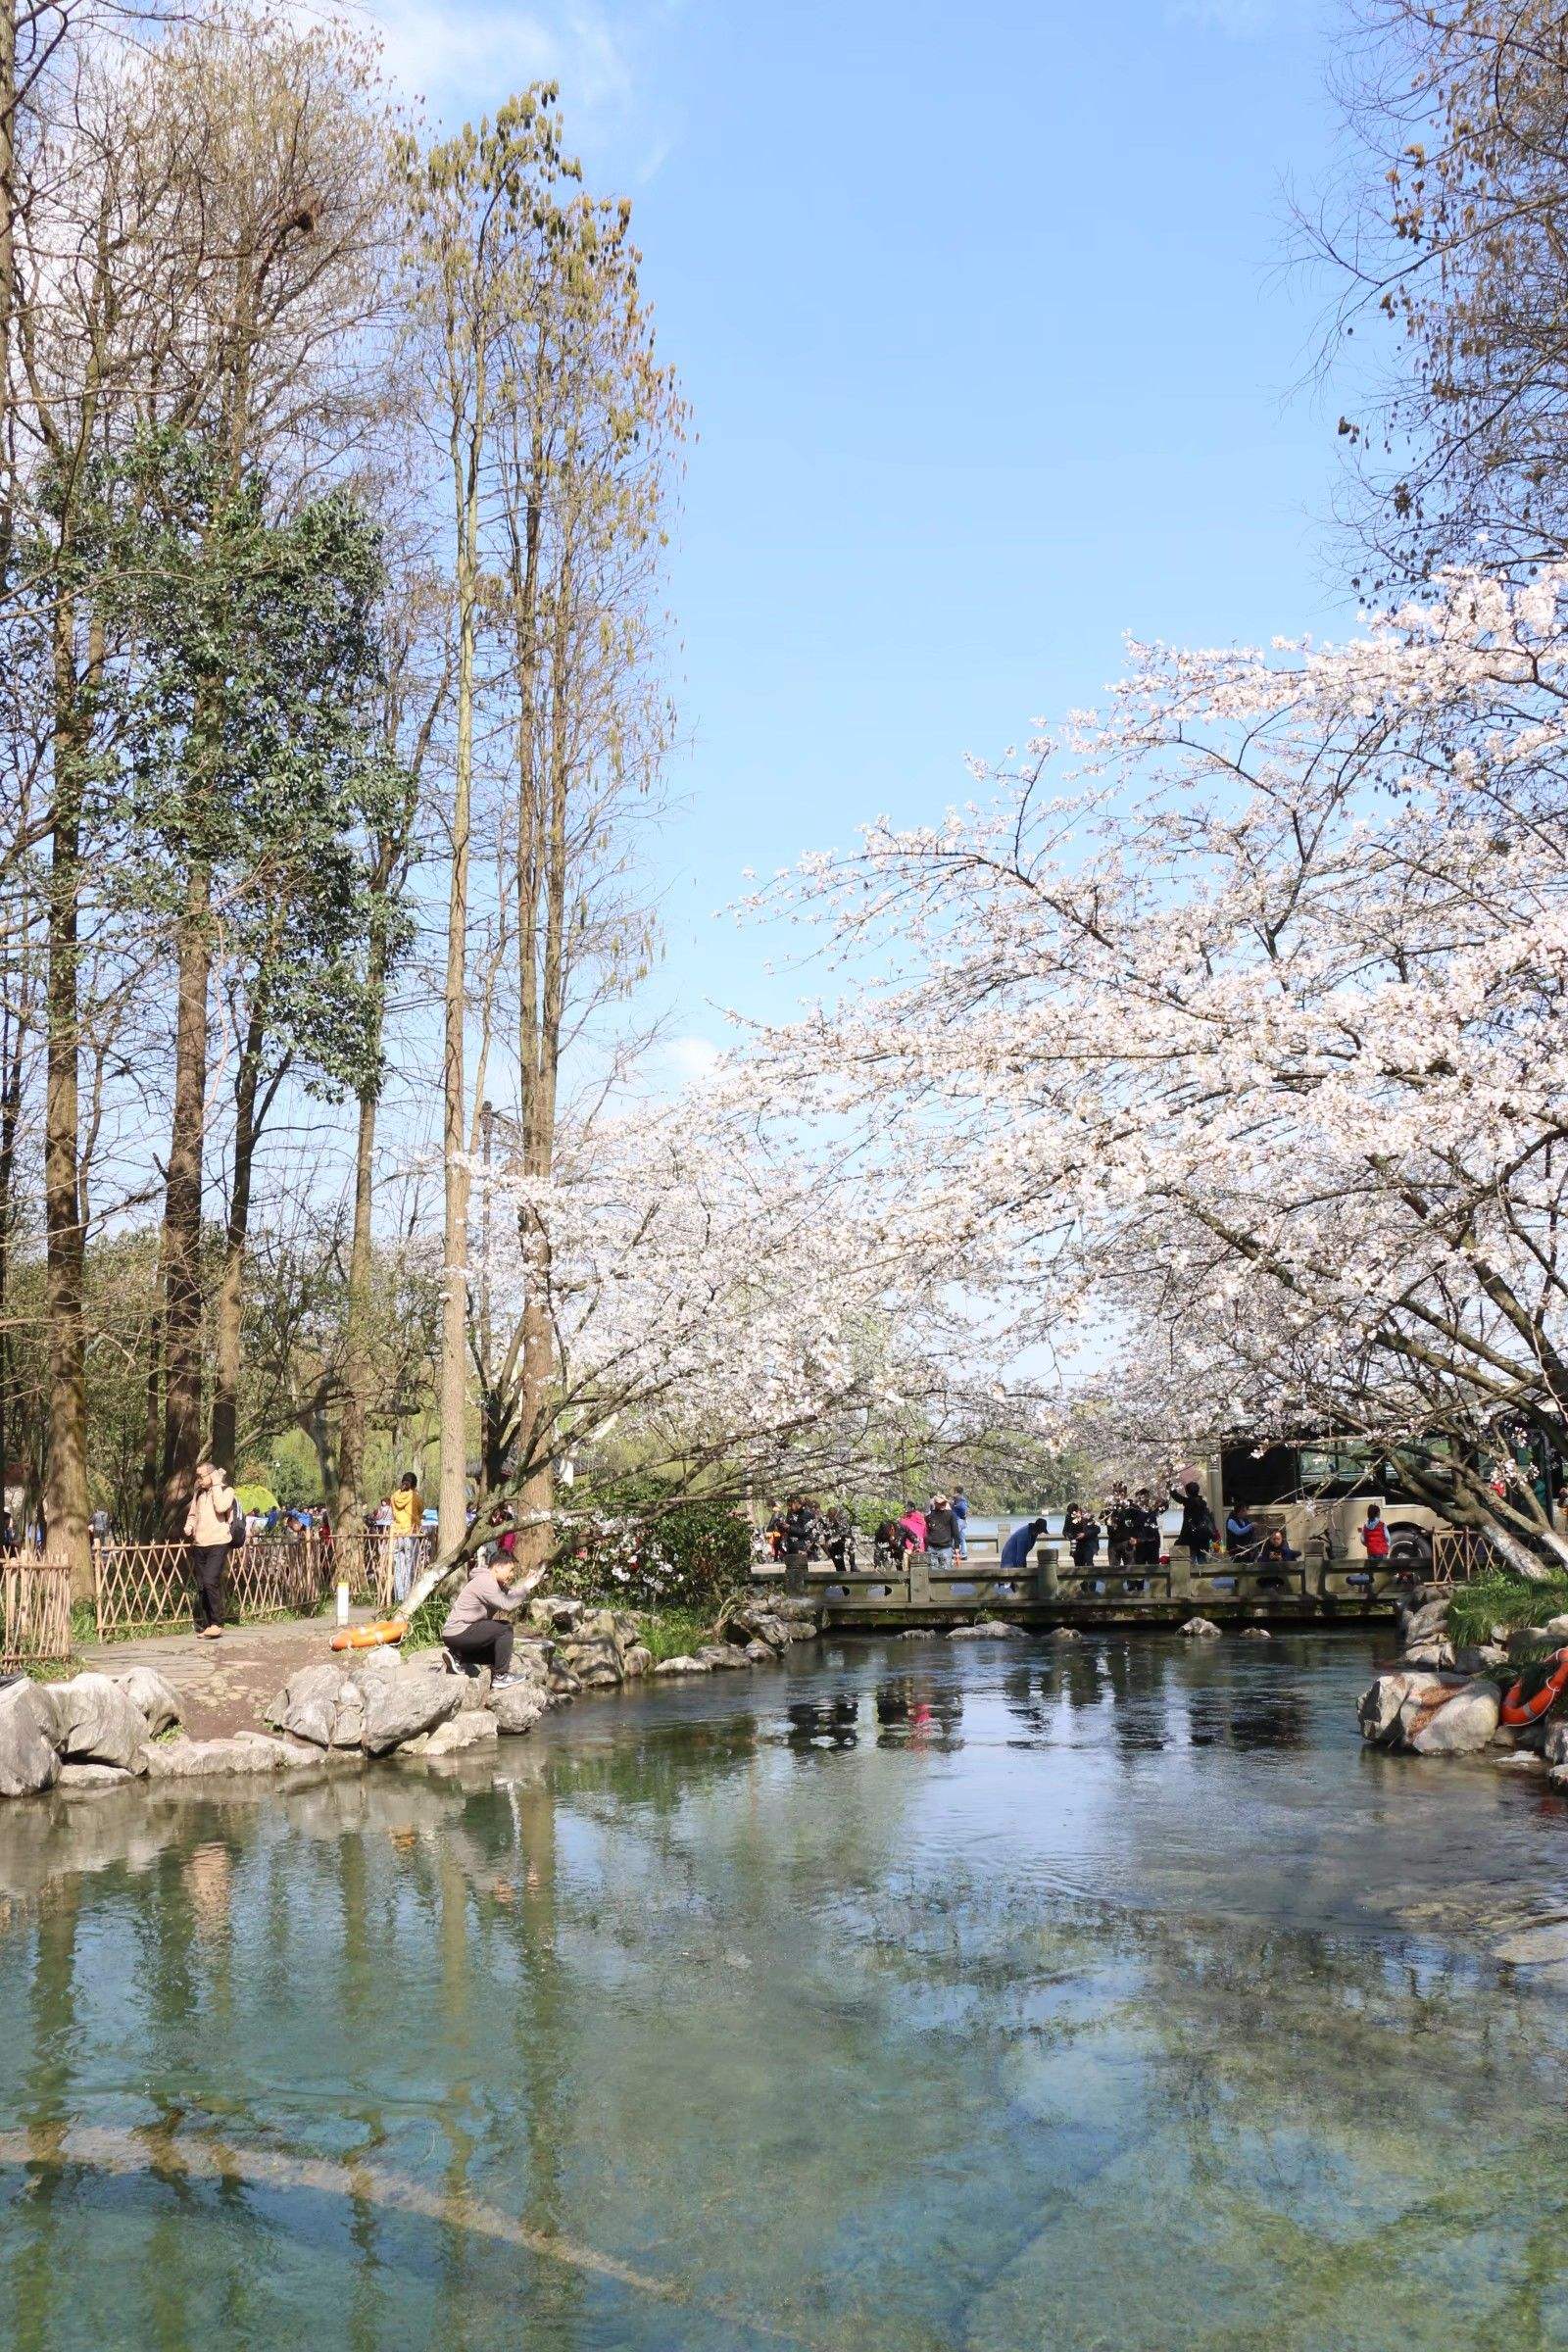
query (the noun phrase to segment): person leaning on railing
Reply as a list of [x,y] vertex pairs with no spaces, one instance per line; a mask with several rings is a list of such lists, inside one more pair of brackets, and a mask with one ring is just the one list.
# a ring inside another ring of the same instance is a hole
[[194,1577],[193,1611],[198,1638],[220,1639],[223,1621],[223,1575],[234,1535],[238,1504],[225,1470],[205,1462],[196,1469],[193,1494],[184,1525],[184,1534],[191,1546]]

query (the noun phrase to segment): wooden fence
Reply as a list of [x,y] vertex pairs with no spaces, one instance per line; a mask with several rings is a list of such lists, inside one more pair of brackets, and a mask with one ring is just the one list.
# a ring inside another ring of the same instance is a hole
[[1506,1572],[1507,1563],[1488,1533],[1479,1529],[1439,1527],[1433,1533],[1433,1581],[1443,1584],[1468,1580],[1475,1577]]
[[[97,1628],[101,1639],[182,1626],[192,1622],[191,1551],[184,1542],[95,1544],[93,1553]],[[225,1614],[235,1620],[316,1613],[328,1598],[336,1580],[333,1538],[313,1533],[296,1537],[256,1539],[231,1548],[224,1574]]]
[[10,1670],[25,1665],[69,1661],[72,1645],[71,1569],[67,1564],[25,1556],[13,1556],[0,1561],[0,1670]]

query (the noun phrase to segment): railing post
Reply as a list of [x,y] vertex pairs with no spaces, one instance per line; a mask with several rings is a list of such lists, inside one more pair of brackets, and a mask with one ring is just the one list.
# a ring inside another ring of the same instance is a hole
[[906,1593],[907,1606],[915,1607],[930,1607],[932,1599],[928,1555],[922,1551],[911,1551],[906,1554],[907,1569]]
[[1191,1551],[1181,1546],[1178,1560],[1178,1546],[1173,1546],[1169,1555],[1169,1590],[1171,1600],[1190,1600],[1193,1595],[1193,1564]]
[[1056,1602],[1060,1596],[1060,1584],[1058,1570],[1058,1555],[1054,1545],[1045,1544],[1038,1550],[1036,1572],[1036,1593],[1038,1600],[1044,1603]]

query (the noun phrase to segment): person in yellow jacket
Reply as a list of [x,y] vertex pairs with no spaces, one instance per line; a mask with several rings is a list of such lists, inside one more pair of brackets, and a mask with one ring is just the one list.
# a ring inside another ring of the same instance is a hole
[[223,1575],[234,1533],[236,1498],[225,1470],[204,1461],[195,1471],[193,1495],[184,1524],[184,1535],[191,1545],[194,1579],[193,1611],[198,1638],[220,1639],[223,1621]]
[[416,1571],[419,1533],[422,1526],[423,1504],[416,1473],[411,1470],[405,1472],[388,1499],[393,1539],[393,1601],[400,1602],[408,1597]]

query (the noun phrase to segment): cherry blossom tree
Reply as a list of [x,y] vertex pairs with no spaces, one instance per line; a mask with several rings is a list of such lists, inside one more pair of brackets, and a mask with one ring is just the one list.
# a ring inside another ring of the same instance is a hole
[[[936,1420],[964,1386],[946,1366],[963,1362],[967,1326],[949,1239],[906,1214],[899,1188],[874,1184],[841,1150],[814,1150],[771,1113],[761,1121],[750,1087],[714,1081],[666,1104],[624,1101],[561,1131],[553,1174],[531,1174],[525,1156],[471,1170],[489,1312],[518,1352],[539,1314],[549,1321],[555,1375],[510,1433],[511,1469],[506,1485],[519,1519],[553,1525],[572,1517],[571,1489],[553,1474],[613,1440],[677,1490],[731,1494],[864,1484],[879,1471],[888,1430],[912,1411]],[[415,1609],[484,1538],[482,1519],[459,1546],[447,1546],[410,1596]]]
[[1112,1398],[1127,1427],[1166,1431],[1172,1449],[1230,1433],[1358,1435],[1393,1455],[1411,1484],[1462,1523],[1483,1527],[1525,1573],[1568,1557],[1568,1541],[1515,1460],[1527,1437],[1548,1468],[1568,1455],[1568,1060],[1563,1054],[1568,907],[1568,569],[1517,588],[1470,571],[1446,574],[1430,600],[1372,617],[1353,642],[1194,654],[1142,646],[1103,714],[1080,714],[1057,741],[1042,736],[989,777],[995,797],[915,832],[877,820],[850,853],[819,856],[761,895],[830,926],[831,953],[858,965],[875,951],[881,978],[761,1042],[771,1078],[930,1137],[925,1227],[955,1236],[1011,1291],[1014,1344],[1050,1342],[1064,1394]]

